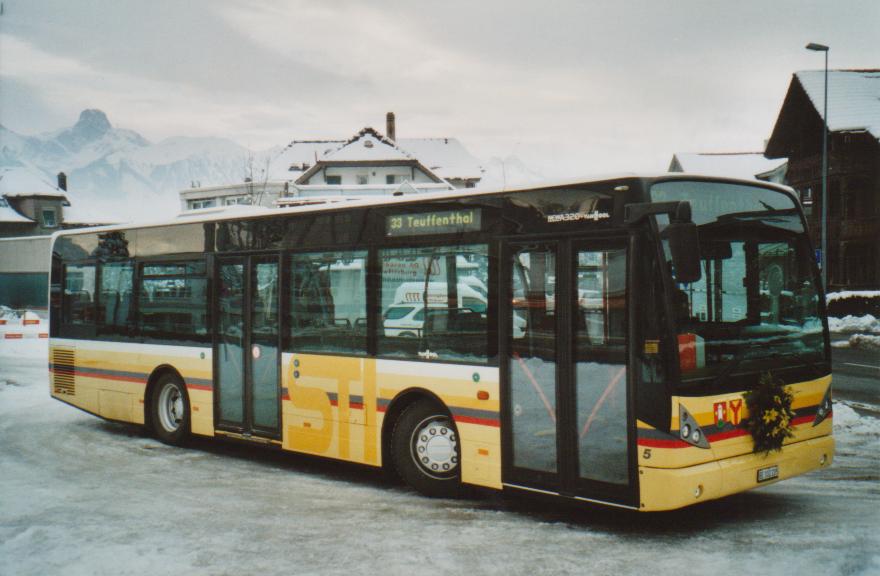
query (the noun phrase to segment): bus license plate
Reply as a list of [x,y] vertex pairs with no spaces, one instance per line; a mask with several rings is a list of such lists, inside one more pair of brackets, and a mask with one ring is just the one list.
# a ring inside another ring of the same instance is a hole
[[759,483],[767,481],[778,478],[779,473],[778,468],[778,464],[770,467],[759,469],[757,472],[757,482]]

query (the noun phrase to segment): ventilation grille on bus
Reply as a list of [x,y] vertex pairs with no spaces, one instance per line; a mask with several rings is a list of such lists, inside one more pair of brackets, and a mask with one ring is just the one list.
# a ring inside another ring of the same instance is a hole
[[55,347],[52,353],[53,377],[53,389],[55,394],[75,395],[75,378],[74,374],[75,362],[75,350],[71,348],[59,348]]

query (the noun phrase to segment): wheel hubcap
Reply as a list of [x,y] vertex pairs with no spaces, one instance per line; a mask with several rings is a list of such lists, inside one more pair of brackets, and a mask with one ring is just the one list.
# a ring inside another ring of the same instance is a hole
[[161,389],[158,404],[158,414],[161,425],[167,432],[175,432],[180,427],[184,413],[184,404],[183,397],[178,388],[172,384],[167,384]]
[[458,466],[457,439],[451,424],[447,418],[435,416],[427,419],[417,426],[412,437],[413,458],[427,474],[437,477],[447,477],[456,471]]

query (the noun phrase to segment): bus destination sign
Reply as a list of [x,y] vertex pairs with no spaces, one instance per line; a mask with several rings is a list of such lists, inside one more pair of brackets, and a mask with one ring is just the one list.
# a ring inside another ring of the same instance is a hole
[[411,214],[394,214],[386,218],[386,236],[409,236],[458,233],[480,231],[481,227],[481,208],[467,208],[454,210]]

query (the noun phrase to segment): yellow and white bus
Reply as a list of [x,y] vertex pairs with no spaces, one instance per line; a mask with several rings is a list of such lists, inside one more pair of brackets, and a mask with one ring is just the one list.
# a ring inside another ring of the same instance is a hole
[[[394,470],[410,485],[429,496],[455,496],[466,486],[545,495],[645,511],[674,509],[746,490],[830,465],[832,457],[830,346],[822,291],[801,207],[789,188],[755,182],[666,174],[655,177],[625,176],[492,192],[461,191],[195,216],[164,224],[60,232],[53,239],[49,367],[51,396],[106,419],[143,424],[165,443],[181,444],[191,435],[226,438]],[[755,453],[745,396],[768,372],[792,393],[790,433],[780,451]],[[389,329],[397,316],[408,318],[411,330]]]

